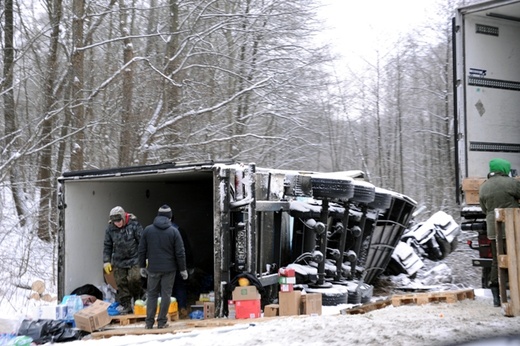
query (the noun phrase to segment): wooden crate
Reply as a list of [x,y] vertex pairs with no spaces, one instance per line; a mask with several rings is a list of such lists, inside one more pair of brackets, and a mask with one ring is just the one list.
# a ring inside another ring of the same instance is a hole
[[[496,209],[496,237],[500,296],[501,306],[505,316],[520,316],[520,267],[519,263],[520,259],[520,208]],[[507,286],[509,284],[510,297],[508,300],[507,291]],[[505,245],[503,239],[505,233]]]
[[[487,179],[480,177],[469,177],[463,179],[462,184],[462,190],[464,195],[464,199],[467,205],[479,205],[479,191],[480,185]],[[520,181],[520,175],[514,178]]]
[[479,205],[479,189],[481,184],[487,179],[483,178],[477,177],[470,178],[472,177],[463,179],[462,184],[462,190],[464,194],[464,199],[467,205]]
[[465,191],[477,191],[477,193],[479,189],[481,184],[486,180],[485,178],[477,177],[469,177],[462,180],[462,190]]

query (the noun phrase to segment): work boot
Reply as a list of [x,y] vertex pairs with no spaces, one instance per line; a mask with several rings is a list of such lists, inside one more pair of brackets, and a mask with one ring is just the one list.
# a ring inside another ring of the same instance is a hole
[[185,308],[181,308],[179,314],[179,318],[182,319],[188,319],[188,310]]
[[490,287],[493,297],[493,303],[494,307],[500,307],[501,305],[500,297],[499,292],[499,287],[493,286],[491,287]]
[[163,323],[165,324],[158,325],[158,327],[156,328],[161,329],[168,328],[169,326],[169,324],[167,323]]

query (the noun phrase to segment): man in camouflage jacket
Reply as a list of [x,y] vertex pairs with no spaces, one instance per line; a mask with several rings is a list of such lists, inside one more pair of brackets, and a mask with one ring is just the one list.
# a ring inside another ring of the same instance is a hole
[[143,291],[141,277],[138,264],[138,248],[143,228],[134,215],[130,213],[125,212],[122,207],[118,206],[111,209],[109,223],[105,232],[103,256],[104,270],[107,274],[113,271],[115,280],[117,287],[116,299],[122,306],[121,314],[125,314],[132,313],[132,297],[134,301],[142,298]]
[[509,161],[498,158],[494,158],[489,163],[489,170],[488,179],[482,184],[479,190],[479,200],[481,208],[486,217],[487,237],[491,240],[492,260],[489,285],[493,295],[493,302],[495,307],[500,307],[500,302],[498,280],[498,268],[496,244],[495,217],[495,208],[518,208],[520,196],[520,181],[514,179],[509,176],[511,165]]

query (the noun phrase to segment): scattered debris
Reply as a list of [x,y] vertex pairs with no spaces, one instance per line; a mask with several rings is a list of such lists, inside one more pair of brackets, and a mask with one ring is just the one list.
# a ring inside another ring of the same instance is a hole
[[392,300],[390,299],[386,299],[378,301],[377,301],[370,303],[364,304],[357,306],[340,310],[340,314],[345,315],[362,314],[375,310],[384,308],[392,304]]

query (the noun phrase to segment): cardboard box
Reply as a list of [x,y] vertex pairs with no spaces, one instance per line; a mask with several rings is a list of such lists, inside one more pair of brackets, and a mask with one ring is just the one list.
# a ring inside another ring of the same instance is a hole
[[477,191],[477,193],[480,187],[480,185],[487,179],[478,177],[473,178],[469,177],[470,178],[464,178],[462,182],[462,190],[465,191]]
[[204,319],[210,319],[215,318],[215,306],[214,302],[204,302]]
[[114,277],[114,273],[113,271],[108,274],[107,274],[103,271],[104,278],[106,283],[112,287],[113,289],[117,291],[117,285]]
[[260,299],[256,299],[252,300],[241,300],[235,301],[235,311],[236,319],[248,319],[257,318],[261,317],[261,306]]
[[289,268],[283,267],[285,268],[280,268],[278,272],[279,276],[291,277],[295,277],[296,273],[294,268]]
[[246,300],[257,300],[261,299],[260,295],[257,290],[256,286],[237,286],[233,291],[232,295],[232,299],[233,301]]
[[296,284],[296,277],[293,276],[293,277],[280,276],[279,279],[279,284]]
[[322,293],[308,293],[301,296],[301,314],[308,315],[322,315]]
[[264,307],[264,317],[274,317],[279,315],[279,304],[269,304]]
[[286,316],[299,315],[300,313],[301,295],[301,291],[295,291],[291,292],[279,292],[279,316]]
[[93,304],[81,310],[74,314],[74,320],[77,328],[88,332],[92,332],[103,327],[107,325],[112,321],[108,314],[108,310],[107,310],[110,305],[110,303],[100,300],[96,300]]
[[462,190],[464,194],[464,200],[467,205],[479,205],[479,190],[480,186],[485,180],[485,178],[475,177],[470,177],[468,178],[464,178],[462,182]]
[[478,205],[479,203],[479,191],[469,191],[469,190],[464,192],[464,198],[467,205]]
[[[478,177],[469,177],[462,180],[462,190],[464,193],[464,200],[467,205],[479,205],[479,193],[480,185],[487,179]],[[520,175],[514,178],[520,181]]]
[[280,291],[285,292],[292,292],[294,289],[293,284],[281,284],[280,287]]

